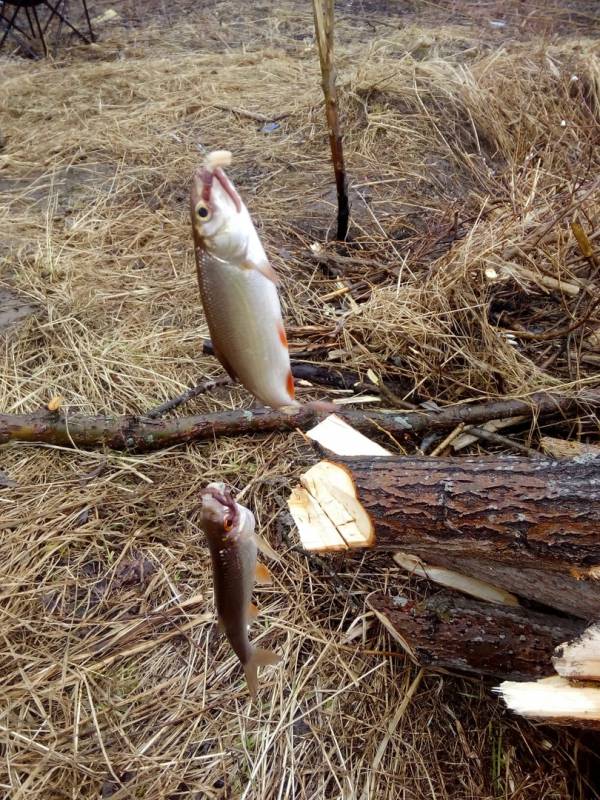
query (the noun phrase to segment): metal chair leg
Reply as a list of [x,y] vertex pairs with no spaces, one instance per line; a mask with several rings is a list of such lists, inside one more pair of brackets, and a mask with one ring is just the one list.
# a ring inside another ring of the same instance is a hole
[[41,41],[44,54],[46,58],[48,54],[47,47],[45,37],[39,19],[36,6],[33,6],[32,9],[38,32],[39,37]]
[[94,35],[87,5],[87,0],[82,0],[82,4],[84,9],[84,13],[86,18],[90,39],[93,43],[96,37]]
[[56,15],[66,25],[87,44],[93,43],[87,37],[71,24],[67,18],[63,16],[59,10],[59,8],[63,0],[59,0],[54,7],[48,0],[43,0],[43,4],[51,10],[52,16]]
[[20,9],[20,6],[15,6],[15,9],[13,13],[12,17],[9,22],[3,15],[0,18],[7,21],[8,25],[0,42],[0,50],[4,43],[9,33],[15,25],[15,20]]

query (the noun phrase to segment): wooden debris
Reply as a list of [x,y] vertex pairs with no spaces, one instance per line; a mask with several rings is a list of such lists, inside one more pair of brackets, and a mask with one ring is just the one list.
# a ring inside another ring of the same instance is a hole
[[[362,523],[354,525],[351,547],[362,546],[408,553],[436,566],[454,570],[519,595],[582,618],[600,617],[600,584],[593,578],[600,561],[600,458],[584,455],[563,461],[509,457],[430,458],[424,457],[337,457],[315,470],[302,482],[335,526],[340,519],[339,535],[347,541],[340,524],[348,524],[348,515]],[[337,517],[328,485],[340,487],[335,478],[339,474],[351,501]],[[304,530],[301,536],[305,548],[315,551],[332,549],[328,539],[320,543],[318,533]],[[373,540],[367,520],[376,528]]]
[[[491,420],[480,426],[481,429],[491,433],[494,433],[501,429],[519,424],[528,418],[521,416],[512,418]],[[475,443],[479,437],[473,434],[468,429],[462,433],[451,443],[452,451],[457,452]]]
[[510,710],[523,716],[547,723],[563,725],[576,725],[581,727],[600,728],[600,689],[596,686],[574,685],[561,676],[554,676],[535,681],[518,682],[504,681],[497,690]]
[[389,456],[390,452],[377,443],[357,431],[337,415],[332,414],[313,428],[307,432],[307,436],[332,452],[343,456]]
[[524,679],[546,675],[550,669],[550,660],[555,647],[562,637],[577,635],[582,631],[583,623],[520,608],[489,604],[447,593],[440,593],[415,603],[403,597],[393,597],[376,591],[367,597],[367,606],[416,663],[424,667],[450,669],[471,674]]
[[[283,431],[304,430],[315,425],[324,415],[308,405],[300,405],[297,410],[245,409],[162,420],[133,415],[103,415],[90,416],[68,411],[50,412],[46,409],[24,414],[0,414],[0,445],[10,441],[36,442],[68,447],[106,447],[134,452],[145,452],[220,436],[232,436]],[[395,436],[415,435],[428,431],[448,430],[461,423],[478,424],[493,419],[526,415],[533,416],[578,413],[584,416],[595,414],[600,407],[600,392],[594,391],[572,396],[556,395],[544,392],[531,395],[527,400],[511,400],[477,404],[460,404],[433,411],[373,412],[339,411],[349,424],[363,432],[375,436],[385,432]]]
[[600,456],[600,446],[587,444],[572,440],[566,440],[545,436],[540,439],[540,444],[545,453],[557,458],[566,458],[573,457],[584,454],[592,454]]
[[586,630],[579,638],[572,642],[567,642],[558,647],[552,662],[556,671],[560,676],[579,680],[600,681],[600,623],[596,623]]
[[512,606],[518,606],[519,602],[517,597],[504,589],[484,581],[473,578],[456,571],[443,567],[439,567],[427,564],[417,557],[408,553],[396,552],[393,557],[396,564],[412,574],[422,577],[447,588],[451,588],[478,599],[488,602]]

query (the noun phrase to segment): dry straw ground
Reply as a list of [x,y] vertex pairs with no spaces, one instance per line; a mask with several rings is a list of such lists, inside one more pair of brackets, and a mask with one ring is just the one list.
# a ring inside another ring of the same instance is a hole
[[[221,374],[218,363],[200,354],[206,329],[196,290],[186,198],[189,175],[206,148],[225,147],[234,152],[232,176],[246,199],[282,280],[282,294],[293,350],[396,378],[409,397],[449,400],[523,395],[544,387],[570,391],[598,383],[598,262],[579,248],[569,224],[578,220],[593,243],[598,241],[600,72],[599,25],[593,3],[342,3],[338,14],[339,70],[353,206],[352,242],[344,253],[325,242],[334,220],[333,192],[309,3],[182,2],[119,5],[120,18],[100,26],[97,46],[63,46],[56,61],[31,63],[4,54],[0,63],[0,210],[2,290],[18,293],[35,310],[3,333],[0,375],[0,406],[6,412],[33,410],[59,393],[67,405],[91,412],[143,412],[202,378]],[[332,578],[327,564],[305,559],[280,509],[295,475],[314,456],[300,435],[217,442],[143,456],[16,446],[0,451],[5,487],[0,489],[1,787],[10,798],[459,798],[556,798],[596,796],[587,767],[586,743],[576,736],[512,721],[479,683],[416,671],[364,611],[363,597],[372,590],[423,592],[382,555],[347,559]],[[281,553],[274,585],[257,593],[262,613],[252,635],[283,655],[282,667],[264,672],[259,705],[250,707],[238,663],[215,630],[207,552],[193,518],[198,488],[215,477],[231,482],[255,510],[260,528]],[[189,412],[250,404],[246,393],[227,387],[190,403]],[[587,316],[568,336],[560,332]],[[110,4],[91,3],[98,15]],[[279,116],[275,131],[263,124]]]

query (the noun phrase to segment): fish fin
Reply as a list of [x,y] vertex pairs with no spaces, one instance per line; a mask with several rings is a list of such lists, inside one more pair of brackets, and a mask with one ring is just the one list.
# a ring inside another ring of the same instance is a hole
[[225,633],[225,627],[223,622],[221,618],[217,616],[217,629],[220,635]]
[[273,578],[271,573],[268,568],[264,564],[257,562],[255,572],[255,579],[257,583],[262,584],[269,584],[273,583]]
[[259,666],[270,665],[274,665],[280,662],[281,658],[279,655],[271,651],[259,648],[252,648],[250,658],[244,665],[244,670],[247,683],[250,694],[253,700],[257,697],[258,683],[258,677],[257,672]]
[[222,353],[215,344],[214,338],[211,337],[214,353],[217,359],[221,364],[231,379],[235,382],[240,382],[235,372],[227,360]]
[[281,558],[278,554],[265,539],[257,534],[254,534],[254,537],[257,548],[262,554],[275,561],[280,562]]
[[242,264],[243,269],[254,269],[261,273],[266,278],[272,282],[275,286],[279,286],[279,279],[274,269],[271,265],[268,260],[258,262],[247,258]]
[[248,606],[248,616],[250,620],[252,620],[256,619],[259,615],[259,611],[257,607],[254,603],[250,602]]

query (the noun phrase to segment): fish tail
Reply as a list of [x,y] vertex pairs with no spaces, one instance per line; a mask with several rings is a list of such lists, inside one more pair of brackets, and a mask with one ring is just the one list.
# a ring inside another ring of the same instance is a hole
[[279,655],[269,650],[258,648],[252,648],[250,658],[244,665],[244,670],[250,694],[253,699],[257,697],[258,683],[258,678],[257,671],[259,666],[278,664],[281,659]]

